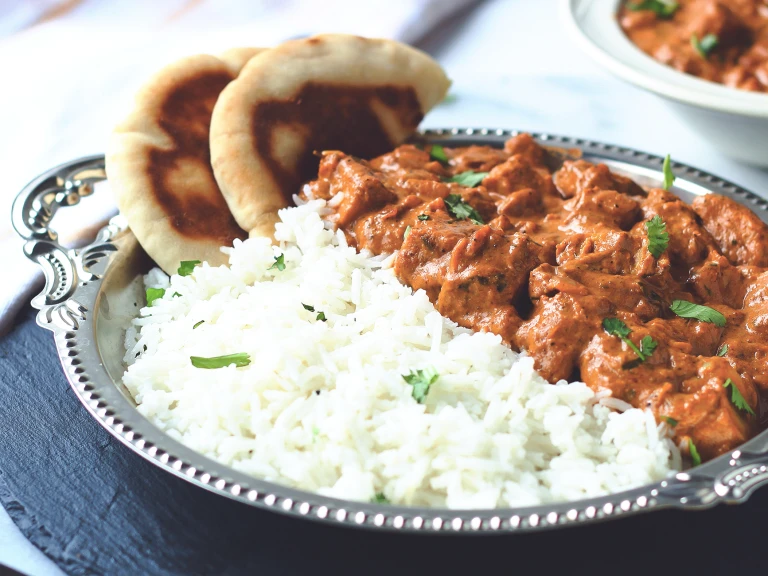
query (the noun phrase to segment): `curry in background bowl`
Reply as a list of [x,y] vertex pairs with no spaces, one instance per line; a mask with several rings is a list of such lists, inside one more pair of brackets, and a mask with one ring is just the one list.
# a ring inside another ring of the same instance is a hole
[[621,27],[633,43],[656,60],[687,74],[734,88],[756,92],[768,92],[768,4],[763,0],[627,0],[620,9],[619,20]]
[[768,84],[768,44],[766,22],[766,2],[762,0],[562,0],[564,21],[578,44],[597,62],[619,78],[664,98],[672,109],[705,141],[725,156],[747,164],[768,167]]

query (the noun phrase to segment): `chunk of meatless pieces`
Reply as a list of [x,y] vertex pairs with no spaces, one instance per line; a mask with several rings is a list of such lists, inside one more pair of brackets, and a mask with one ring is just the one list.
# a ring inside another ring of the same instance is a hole
[[536,189],[541,195],[548,195],[554,193],[554,188],[548,170],[544,167],[533,165],[522,155],[515,155],[491,169],[488,175],[483,179],[483,184],[490,192],[506,196],[511,193],[526,188]]
[[687,284],[687,288],[701,301],[726,305],[737,310],[743,306],[747,288],[755,281],[755,275],[759,269],[749,266],[733,266],[726,257],[712,249],[704,262],[691,268]]
[[348,225],[367,211],[374,210],[398,200],[398,196],[386,187],[384,183],[370,167],[351,158],[347,157],[340,160],[333,174],[329,180],[331,196],[343,192],[343,198],[337,207],[338,219],[336,223],[340,227]]
[[[731,450],[756,433],[763,414],[759,394],[768,394],[768,236],[765,225],[746,208],[715,195],[700,197],[692,207],[662,188],[645,191],[626,177],[611,173],[607,166],[576,160],[567,160],[553,176],[549,167],[559,161],[526,134],[510,139],[502,150],[479,145],[444,150],[450,162],[436,162],[426,150],[408,144],[368,161],[332,151],[323,154],[317,179],[303,187],[304,197],[326,199],[332,214],[326,217],[343,231],[350,245],[379,254],[397,252],[393,268],[399,280],[416,290],[423,289],[439,312],[464,327],[500,334],[505,343],[530,355],[542,376],[553,383],[561,379],[580,379],[596,391],[609,390],[613,397],[678,422],[670,431],[684,452],[690,439],[705,459]],[[725,316],[725,326],[677,316],[669,308],[675,299],[713,308]],[[602,322],[609,318],[621,320],[630,331],[629,341],[646,352],[642,358],[618,336],[607,333]],[[654,215],[662,219],[669,237],[666,245],[656,237],[654,246],[662,251],[653,256],[647,223]],[[465,187],[451,178],[469,170],[488,172],[475,187]],[[756,415],[735,407],[729,378]],[[641,340],[650,336],[652,352]]]
[[475,145],[464,148],[458,148],[449,155],[451,167],[456,174],[468,171],[481,172],[487,172],[497,165],[503,163],[510,155],[504,151],[484,146],[473,146]]
[[[680,441],[691,438],[703,459],[709,459],[734,448],[748,439],[754,431],[754,424],[746,419],[730,401],[731,390],[722,385],[729,379],[738,387],[744,397],[752,406],[756,405],[757,395],[751,382],[743,380],[725,358],[695,356],[673,348],[659,348],[644,362],[634,366],[638,357],[621,339],[603,332],[594,335],[578,361],[582,380],[595,390],[609,389],[614,397],[623,398],[636,406],[650,409],[657,415],[672,419],[675,434]],[[653,329],[659,326],[640,327],[627,322],[633,330],[630,336],[637,346],[643,336],[649,335],[662,342],[665,334]]]
[[698,216],[693,209],[672,193],[661,189],[651,189],[643,206],[645,220],[649,220],[656,215],[660,216],[666,224],[666,230],[669,235],[669,243],[667,251],[674,265],[691,266],[699,263],[704,260],[712,249],[717,249],[716,243],[710,234],[702,225]]
[[547,158],[547,153],[545,149],[538,145],[534,139],[528,133],[523,133],[506,140],[504,147],[504,151],[510,156],[519,155],[532,164],[540,166],[544,166]]
[[642,216],[639,203],[631,197],[609,189],[587,188],[582,188],[564,205],[565,209],[571,211],[563,224],[572,232],[582,232],[596,225],[600,224],[623,230],[629,230]]
[[746,207],[724,196],[713,194],[696,197],[692,204],[694,210],[700,217],[705,228],[716,241],[721,251],[731,263],[737,265],[741,264],[768,267],[768,226],[755,214]]
[[544,295],[534,300],[534,306],[531,318],[522,324],[516,338],[517,346],[526,350],[534,359],[535,367],[544,378],[551,382],[572,378],[580,355],[592,336],[600,329],[602,319],[611,313],[611,303],[606,299],[593,296],[582,286],[574,283],[567,286],[560,286],[561,290],[551,296]]
[[621,175],[612,173],[606,164],[593,164],[584,160],[565,161],[562,167],[554,174],[554,183],[564,198],[571,198],[579,192],[591,188],[603,190],[613,190],[627,195],[640,196],[646,195],[644,190],[630,179]]
[[[439,207],[439,201],[434,201],[427,213],[430,217],[429,223],[417,221],[404,243],[395,261],[395,271],[399,279],[416,290],[424,289],[440,312],[463,326],[496,333],[509,344],[521,321],[513,304],[525,293],[528,273],[541,263],[542,249],[525,236],[517,234],[507,235],[486,225],[476,225],[466,222],[458,224],[452,223],[449,214]],[[490,305],[493,310],[492,314],[487,310]]]

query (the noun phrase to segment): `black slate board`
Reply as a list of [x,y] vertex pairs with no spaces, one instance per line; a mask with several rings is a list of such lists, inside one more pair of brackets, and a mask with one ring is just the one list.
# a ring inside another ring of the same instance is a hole
[[23,311],[13,332],[0,343],[0,500],[25,535],[68,574],[287,574],[445,574],[520,573],[573,573],[614,574],[720,573],[727,574],[766,573],[764,524],[768,508],[768,489],[757,493],[746,506],[722,507],[703,512],[658,512],[588,527],[570,528],[528,535],[470,536],[380,534],[317,524],[251,508],[214,495],[161,471],[131,452],[97,425],[75,398],[60,369],[50,333],[35,326],[33,309]]

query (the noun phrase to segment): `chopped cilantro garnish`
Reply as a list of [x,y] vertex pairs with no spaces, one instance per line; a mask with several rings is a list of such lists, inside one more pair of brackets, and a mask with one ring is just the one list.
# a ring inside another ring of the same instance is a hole
[[281,253],[279,256],[274,257],[275,262],[267,270],[277,269],[279,271],[284,271],[286,267],[284,258],[284,254]]
[[677,420],[671,417],[667,416],[662,416],[666,423],[673,427],[677,426],[678,422]]
[[228,366],[233,363],[238,367],[246,366],[250,364],[250,356],[246,353],[237,353],[214,357],[205,357],[191,356],[190,359],[192,365],[198,368],[209,369],[216,369]]
[[443,200],[452,216],[459,220],[468,219],[472,222],[479,225],[484,223],[480,215],[472,206],[465,202],[459,194],[450,194]]
[[691,438],[689,438],[688,442],[688,446],[693,465],[693,466],[697,466],[701,464],[701,458],[697,449]]
[[617,318],[605,318],[602,323],[603,328],[608,334],[619,337],[624,343],[634,351],[641,363],[652,355],[658,344],[651,336],[647,335],[642,338],[640,348],[637,347],[628,337],[632,331],[624,322]]
[[718,350],[716,354],[718,357],[722,357],[726,355],[728,352],[729,348],[728,344],[723,344]]
[[187,276],[191,274],[194,269],[197,265],[201,264],[201,260],[193,260],[189,261],[181,261],[177,273],[180,276]]
[[676,178],[672,170],[671,165],[671,158],[668,153],[663,162],[663,167],[662,165],[664,179],[663,186],[664,190],[669,190],[672,186]]
[[429,367],[422,370],[412,370],[406,375],[402,375],[404,380],[413,387],[412,396],[418,403],[423,403],[427,396],[430,386],[440,377],[434,368]]
[[731,401],[737,409],[744,411],[754,416],[755,413],[743,396],[736,385],[728,377],[723,385],[725,389],[731,388]]
[[161,288],[150,288],[152,287],[146,289],[146,296],[147,306],[152,306],[155,300],[159,299],[163,297],[165,293],[165,289]]
[[707,59],[710,53],[719,43],[719,39],[717,35],[713,34],[706,34],[700,41],[696,34],[692,34],[690,41],[692,46],[699,54],[702,58]]
[[381,504],[390,504],[390,502],[385,496],[383,493],[380,492],[375,494],[373,498],[371,500],[372,503]]
[[726,324],[726,318],[723,314],[712,308],[705,306],[682,300],[673,300],[670,310],[680,317],[694,319],[704,322],[712,323],[719,327],[724,327]]
[[180,293],[176,292],[175,292],[172,294],[172,298],[175,298],[183,296]]
[[433,145],[430,149],[430,156],[432,160],[435,160],[446,165],[449,161],[448,157],[446,154],[443,146],[437,145]]
[[[316,316],[316,320],[325,322],[327,319],[325,313],[321,311],[319,311]],[[303,308],[306,310],[310,312],[314,312],[316,311],[314,307],[314,306],[302,303]]]
[[635,11],[647,10],[652,11],[658,16],[665,19],[671,17],[676,12],[679,7],[678,1],[670,0],[641,0],[643,1],[628,3],[627,6],[630,10]]
[[419,221],[426,221],[430,219],[430,216],[426,214],[421,214],[417,217]]
[[407,239],[411,232],[412,228],[409,224],[405,229],[403,237],[404,240]]
[[202,320],[200,321],[199,321],[193,325],[193,329],[195,329],[205,322],[206,321]]
[[463,186],[472,188],[478,186],[489,173],[487,172],[476,172],[469,170],[471,171],[466,171],[453,176],[447,181],[457,183]]
[[641,344],[640,348],[642,353],[646,358],[652,355],[659,343],[653,339],[650,335],[645,335],[641,340]]
[[607,318],[603,320],[602,324],[605,331],[612,335],[618,336],[623,338],[627,336],[631,333],[631,329],[622,321],[616,318]]
[[645,222],[645,227],[647,232],[648,242],[648,250],[655,258],[659,258],[667,248],[669,240],[669,235],[666,229],[666,223],[657,215]]

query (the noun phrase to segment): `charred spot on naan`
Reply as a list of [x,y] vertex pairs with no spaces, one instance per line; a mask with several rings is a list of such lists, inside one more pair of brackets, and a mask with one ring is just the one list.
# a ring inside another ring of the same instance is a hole
[[[353,155],[368,158],[379,156],[395,146],[380,119],[395,114],[415,130],[423,116],[415,91],[410,86],[388,86],[366,87],[351,85],[336,85],[308,82],[292,99],[261,102],[253,110],[252,125],[255,146],[288,204],[302,181],[310,180],[317,171],[319,160],[314,152],[332,148],[340,148]],[[284,158],[298,157],[297,166],[286,166]]]
[[[222,195],[209,193],[218,189],[210,164],[209,132],[212,110],[221,91],[234,77],[222,71],[202,73],[180,85],[170,92],[160,106],[159,125],[173,144],[170,148],[153,147],[149,152],[148,170],[152,184],[151,191],[164,209],[172,226],[183,236],[214,239],[221,245],[230,245],[235,238],[245,239],[246,233],[237,225]],[[197,182],[197,186],[189,187],[189,181]]]

